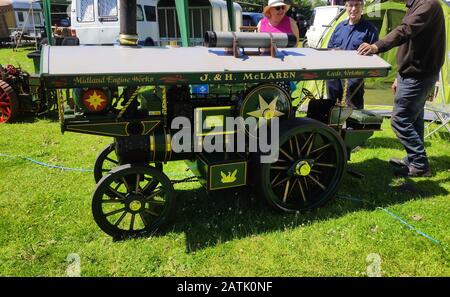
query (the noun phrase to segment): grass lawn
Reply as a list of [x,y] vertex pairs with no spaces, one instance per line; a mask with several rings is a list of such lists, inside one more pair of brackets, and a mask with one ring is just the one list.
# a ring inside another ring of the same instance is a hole
[[[209,196],[198,183],[175,184],[178,195],[175,219],[165,232],[156,236],[115,242],[97,227],[91,215],[91,198],[95,185],[92,173],[59,170],[37,165],[23,159],[0,156],[0,276],[64,276],[73,266],[67,258],[80,257],[81,276],[365,276],[374,266],[377,258],[381,260],[380,267],[382,276],[450,276],[450,138],[443,134],[427,141],[426,146],[434,173],[432,178],[403,179],[394,177],[387,162],[390,157],[402,157],[404,152],[389,126],[389,122],[385,120],[382,132],[377,132],[362,149],[353,154],[350,166],[366,174],[364,179],[356,179],[346,175],[339,191],[339,196],[368,201],[362,202],[339,198],[335,199],[322,208],[311,212],[290,215],[275,213],[248,189],[212,192]],[[102,148],[111,142],[110,138],[70,133],[61,134],[58,122],[53,119],[25,119],[20,123],[0,125],[0,153],[12,156],[26,156],[46,163],[76,168],[92,168],[95,158]],[[172,180],[190,176],[183,162],[173,162],[164,167],[165,172]],[[380,208],[391,212],[442,244],[438,244],[408,228]],[[0,63],[7,56],[0,50]]]
[[[210,275],[233,276],[314,276],[336,275],[364,276],[372,260],[366,261],[369,254],[374,253],[381,257],[382,274],[386,276],[449,276],[450,271],[448,250],[407,228],[376,206],[385,208],[445,245],[450,245],[450,150],[447,139],[436,138],[426,143],[434,173],[433,178],[401,179],[394,178],[386,161],[391,156],[402,157],[403,151],[386,122],[383,130],[369,140],[366,146],[354,154],[350,166],[365,173],[366,177],[360,180],[347,175],[339,191],[340,195],[370,201],[366,203],[336,199],[316,211],[304,214],[290,215],[274,213],[247,189],[237,191],[215,192],[209,196],[197,183],[177,184],[178,201],[174,224],[164,233],[158,236],[115,242],[98,228],[92,219],[90,203],[95,184],[91,173],[64,171],[36,165],[23,159],[0,157],[0,275],[44,276],[62,276],[66,274],[68,254],[77,253],[81,260],[81,276],[105,275],[110,276],[206,276]],[[16,156],[27,156],[47,163],[79,168],[91,168],[98,152],[112,140],[105,138],[69,133],[61,135],[58,122],[42,119],[32,123],[26,122],[0,126],[0,153]],[[190,175],[182,161],[166,165],[165,172],[171,179],[178,179]]]
[[27,54],[35,50],[35,48],[31,46],[27,47],[19,47],[17,51],[13,51],[13,49],[9,48],[0,48],[0,65],[5,66],[10,64],[16,67],[20,67],[30,73],[34,73],[33,60],[26,57]]

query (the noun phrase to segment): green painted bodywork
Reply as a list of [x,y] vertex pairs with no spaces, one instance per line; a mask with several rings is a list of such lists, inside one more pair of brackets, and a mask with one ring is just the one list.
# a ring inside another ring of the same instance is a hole
[[[98,122],[91,120],[86,123],[82,123],[76,120],[71,122],[70,118],[66,120],[64,126],[64,131],[69,131],[87,134],[91,134],[103,136],[122,137],[134,135],[147,135],[160,124],[160,120],[144,120],[122,121],[118,122],[114,121],[108,122]],[[133,133],[133,131],[138,131],[138,134]],[[136,130],[136,126],[138,127]]]
[[373,77],[385,76],[389,70],[385,69],[374,70],[370,69],[346,70],[337,70],[307,71],[299,69],[295,71],[275,71],[253,72],[201,73],[186,73],[174,75],[161,73],[155,74],[135,74],[117,75],[113,74],[103,75],[94,75],[54,76],[50,76],[42,75],[47,87],[52,88],[94,87],[119,86],[139,86],[162,85],[198,84],[245,83],[268,82],[297,81],[320,79],[332,79],[337,77],[344,78]]
[[243,157],[234,153],[213,153],[211,154],[199,154],[195,160],[186,161],[186,163],[193,172],[198,178],[201,184],[208,190],[216,190],[247,185],[247,160]]
[[349,152],[353,149],[364,144],[367,140],[369,138],[373,135],[374,131],[368,130],[345,130],[342,135],[344,139],[345,144],[347,148],[348,153]]
[[[231,106],[218,106],[216,107],[208,107],[196,108],[194,113],[196,133],[195,131],[195,136],[216,135],[221,135],[236,132],[233,130],[227,130],[227,124],[226,120],[234,116],[234,108]],[[203,124],[203,127],[200,126]]]
[[380,131],[383,119],[381,116],[367,110],[353,110],[347,121],[348,128],[344,130],[342,136],[347,147],[347,149],[352,149],[365,143],[367,139],[373,135],[374,131]]

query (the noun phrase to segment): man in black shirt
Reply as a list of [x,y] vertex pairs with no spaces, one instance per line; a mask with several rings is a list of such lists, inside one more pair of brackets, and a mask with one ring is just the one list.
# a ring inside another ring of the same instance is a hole
[[402,159],[390,158],[390,163],[395,166],[394,173],[398,176],[410,177],[421,176],[432,176],[424,145],[424,106],[428,94],[434,86],[445,59],[445,22],[443,12],[438,0],[407,0],[408,10],[401,24],[393,30],[384,38],[372,44],[364,43],[358,48],[358,54],[369,55],[387,51],[394,47],[399,46],[397,55],[398,75],[392,86],[395,96],[394,106],[391,121],[392,128],[407,152],[407,156]]

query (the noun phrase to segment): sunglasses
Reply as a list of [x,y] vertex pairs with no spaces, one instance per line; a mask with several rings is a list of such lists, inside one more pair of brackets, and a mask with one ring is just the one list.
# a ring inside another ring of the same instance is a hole
[[274,9],[278,11],[281,10],[285,10],[286,8],[286,6],[277,6],[273,8],[276,8]]

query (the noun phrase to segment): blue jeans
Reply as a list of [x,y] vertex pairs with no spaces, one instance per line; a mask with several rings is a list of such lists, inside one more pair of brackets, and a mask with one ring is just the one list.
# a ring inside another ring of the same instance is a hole
[[437,79],[437,75],[423,79],[407,78],[403,78],[397,74],[397,91],[395,97],[391,121],[391,126],[407,153],[406,162],[420,170],[428,170],[429,164],[424,145],[424,106],[429,92],[434,86]]

